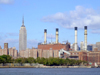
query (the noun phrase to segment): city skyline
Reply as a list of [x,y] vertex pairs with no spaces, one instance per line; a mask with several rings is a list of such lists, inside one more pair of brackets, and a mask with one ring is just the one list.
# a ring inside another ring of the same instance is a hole
[[64,1],[58,0],[52,1],[54,0],[48,1],[45,0],[37,2],[39,1],[29,0],[31,1],[23,0],[0,0],[0,27],[1,25],[0,34],[1,32],[0,39],[0,44],[2,47],[3,49],[3,43],[9,43],[9,47],[16,47],[18,51],[19,45],[19,30],[22,22],[22,15],[24,15],[25,19],[25,24],[27,31],[27,48],[37,47],[38,43],[41,42],[43,43],[44,41],[44,29],[47,29],[47,42],[50,42],[51,40],[51,35],[52,37],[52,41],[55,42],[55,29],[58,28],[59,28],[59,42],[61,43],[68,40],[71,44],[74,43],[74,27],[78,27],[78,39],[77,41],[79,46],[81,41],[84,41],[84,26],[88,26],[88,29],[87,34],[88,32],[87,40],[88,44],[95,44],[100,41],[99,36],[100,38],[100,29],[99,31],[100,25],[100,17],[99,8],[100,10],[99,0],[96,1],[92,0],[93,1],[87,0],[89,1],[85,0],[79,1],[80,0],[72,1],[74,0],[69,1],[63,0]]

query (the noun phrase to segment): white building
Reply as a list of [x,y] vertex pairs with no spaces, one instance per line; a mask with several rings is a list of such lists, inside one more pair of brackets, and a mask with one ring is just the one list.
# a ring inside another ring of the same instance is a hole
[[81,41],[80,46],[80,50],[84,50],[84,43],[85,42]]

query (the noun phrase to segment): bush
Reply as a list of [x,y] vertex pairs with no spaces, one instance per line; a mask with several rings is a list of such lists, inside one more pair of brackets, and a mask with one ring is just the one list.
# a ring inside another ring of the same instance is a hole
[[77,60],[71,59],[65,58],[67,59],[57,58],[52,58],[54,57],[47,58],[43,58],[37,57],[39,58],[35,59],[32,57],[26,58],[22,58],[12,59],[12,57],[8,55],[4,55],[0,56],[0,63],[13,63],[11,62],[18,63],[36,63],[43,64],[49,66],[69,66],[80,65],[82,63],[86,63],[86,64],[89,62],[85,61]]

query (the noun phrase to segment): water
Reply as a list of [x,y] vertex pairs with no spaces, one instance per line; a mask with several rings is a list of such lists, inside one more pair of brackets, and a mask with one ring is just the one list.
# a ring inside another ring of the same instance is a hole
[[0,75],[100,75],[100,68],[0,68]]

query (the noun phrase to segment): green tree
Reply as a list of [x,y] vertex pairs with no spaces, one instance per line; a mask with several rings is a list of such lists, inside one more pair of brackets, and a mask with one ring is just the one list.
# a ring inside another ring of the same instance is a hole
[[3,63],[11,63],[12,61],[12,57],[8,55],[4,55],[0,56],[0,57],[4,59],[5,62]]
[[1,57],[0,58],[0,63],[5,63],[5,59]]
[[30,58],[27,58],[28,63],[36,63],[36,60],[32,57],[28,57]]

